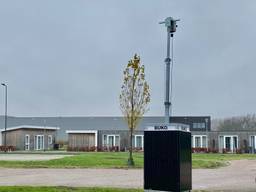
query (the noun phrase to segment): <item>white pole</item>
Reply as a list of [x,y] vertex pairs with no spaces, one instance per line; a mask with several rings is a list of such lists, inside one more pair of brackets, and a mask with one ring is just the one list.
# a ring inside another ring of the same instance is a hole
[[170,61],[171,63],[170,54],[170,33],[168,27],[167,30],[167,56],[165,60],[166,66],[165,83],[165,103],[164,101],[165,109],[165,122],[167,125],[170,121],[169,122],[170,112],[170,108],[171,104],[170,99]]

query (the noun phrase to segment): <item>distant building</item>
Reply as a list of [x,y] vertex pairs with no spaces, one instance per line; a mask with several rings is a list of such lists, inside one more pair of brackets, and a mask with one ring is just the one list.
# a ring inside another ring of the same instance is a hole
[[0,134],[1,138],[2,145],[4,144],[5,138],[5,133],[6,135],[6,146],[11,146],[15,147],[16,150],[46,150],[53,149],[54,142],[56,139],[56,130],[59,128],[53,127],[46,127],[34,126],[23,125],[19,126],[6,128],[8,129],[6,131],[2,129]]
[[[70,131],[66,131],[66,132],[68,135],[68,149],[71,150],[77,148],[79,149],[80,148],[88,147],[88,150],[92,148],[96,148],[94,149],[95,151],[98,146],[98,131],[94,130],[90,131],[91,130],[72,130]],[[113,145],[114,147],[114,142]]]
[[[108,148],[106,149],[114,148],[120,150],[127,150],[129,146],[129,133],[127,125],[123,118],[124,117],[8,117],[8,127],[14,127],[24,125],[29,125],[29,127],[41,127],[39,136],[42,132],[44,127],[48,127],[55,128],[54,137],[55,143],[62,142],[66,142],[71,150],[78,150],[81,148],[86,149],[94,147],[95,148]],[[245,130],[241,129],[241,131],[221,131],[211,130],[211,120],[210,116],[175,116],[170,118],[170,123],[179,123],[188,125],[192,135],[192,141],[191,145],[194,151],[202,151],[209,150],[213,152],[252,152],[256,151],[256,131]],[[152,117],[144,117],[136,130],[135,130],[133,138],[133,147],[137,149],[143,149],[144,145],[144,130],[148,125],[157,124],[164,122],[164,117],[150,116]],[[4,118],[0,116],[0,129],[4,129]],[[41,150],[32,143],[30,144],[30,150]],[[19,144],[17,148],[21,150],[26,149],[25,145]],[[23,144],[27,142],[24,130],[22,136],[23,138]],[[30,140],[31,142],[35,139],[35,135],[31,133]],[[42,141],[39,137],[34,143]],[[44,135],[44,142],[46,143],[45,139],[48,135]],[[46,145],[44,148],[48,148]]]

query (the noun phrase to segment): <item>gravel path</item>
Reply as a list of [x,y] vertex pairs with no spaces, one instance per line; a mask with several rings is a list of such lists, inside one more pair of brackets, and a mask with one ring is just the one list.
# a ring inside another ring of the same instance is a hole
[[204,189],[221,190],[244,191],[251,191],[256,192],[256,160],[235,160],[237,161],[232,161],[230,166],[225,167],[217,169],[197,169],[193,170],[193,188],[196,189]]
[[143,174],[142,170],[134,169],[135,170],[113,169],[8,169],[4,168],[0,170],[0,185],[17,185],[50,186],[72,186],[76,187],[89,186],[108,186],[126,188],[142,188]]
[[[44,186],[72,186],[76,187],[83,186],[100,186],[128,188],[143,188],[143,170],[135,169],[131,170],[119,169],[16,169],[0,168],[0,185],[21,185]],[[193,170],[193,189],[221,190],[244,191],[256,191],[256,160],[239,160],[237,161],[232,161],[230,166],[217,169],[197,169]]]
[[0,160],[11,161],[28,161],[45,160],[58,159],[69,156],[73,156],[71,155],[63,155],[59,154],[61,155],[49,154],[50,155],[46,154],[11,154],[7,153],[9,154],[7,155],[3,153],[4,154],[0,154]]

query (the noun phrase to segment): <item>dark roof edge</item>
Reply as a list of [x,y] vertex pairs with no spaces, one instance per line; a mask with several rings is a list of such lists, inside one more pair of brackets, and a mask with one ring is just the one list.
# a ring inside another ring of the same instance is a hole
[[[8,116],[6,117],[13,118],[124,118],[124,116]],[[188,116],[183,115],[181,116],[170,116],[173,117],[212,117],[209,115],[205,115],[199,116],[201,115],[195,116],[196,115],[192,116],[188,115]],[[155,116],[142,116],[148,118],[154,117],[159,118],[163,118],[164,116],[157,115]],[[0,117],[5,117],[2,115],[0,115]]]

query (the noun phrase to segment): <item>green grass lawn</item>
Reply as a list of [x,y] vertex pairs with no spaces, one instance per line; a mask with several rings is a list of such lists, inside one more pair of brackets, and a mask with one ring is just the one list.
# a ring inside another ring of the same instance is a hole
[[[0,167],[26,168],[127,168],[127,165],[128,153],[122,152],[89,152],[85,153],[72,156],[66,157],[60,159],[56,159],[44,161],[0,161]],[[133,157],[136,163],[135,168],[141,168],[143,164],[143,154],[141,153],[134,153]]]
[[207,154],[200,153],[196,154],[193,154],[192,157],[192,164],[193,168],[217,168],[223,166],[225,166],[229,164],[229,161],[236,160],[246,159],[251,160],[256,160],[256,155],[254,154],[217,154],[219,153],[213,154]]
[[[142,192],[145,190],[141,189],[129,189],[111,188],[98,188],[80,187],[39,187],[20,186],[0,186],[0,192]],[[193,190],[193,192],[206,192],[204,191],[203,191]]]
[[[127,168],[127,163],[128,153],[122,152],[89,152],[72,156],[66,157],[59,159],[43,161],[0,161],[0,167],[19,168]],[[193,168],[216,168],[222,166],[228,165],[228,162],[232,160],[247,159],[256,159],[256,155],[252,154],[192,154],[192,164]],[[134,153],[135,168],[143,168],[143,153]]]
[[140,189],[127,189],[109,188],[82,188],[64,187],[37,187],[19,186],[10,186],[4,187],[6,186],[1,186],[0,188],[0,192],[141,192],[144,190]]

